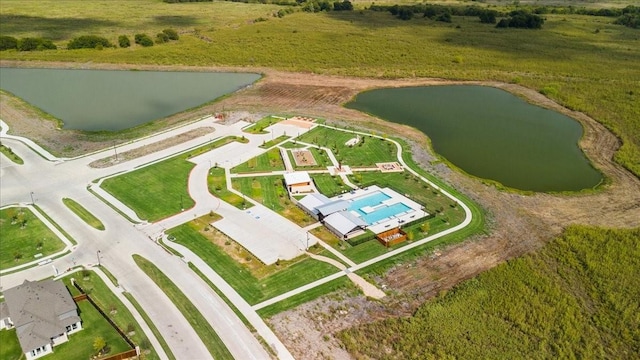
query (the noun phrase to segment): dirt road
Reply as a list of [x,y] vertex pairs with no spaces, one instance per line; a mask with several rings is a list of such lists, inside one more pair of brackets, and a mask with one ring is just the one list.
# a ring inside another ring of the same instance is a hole
[[[640,227],[640,180],[612,161],[613,155],[620,145],[619,140],[599,123],[584,114],[566,109],[533,90],[516,85],[490,82],[463,82],[502,88],[539,105],[559,111],[581,122],[586,132],[579,145],[596,167],[606,175],[608,182],[596,192],[569,195],[551,194],[524,195],[502,191],[469,177],[438,162],[432,163],[435,158],[423,133],[406,126],[394,124],[340,106],[359,92],[370,88],[418,85],[440,85],[463,83],[436,79],[405,79],[397,80],[352,78],[298,73],[290,73],[258,68],[188,68],[195,71],[255,71],[265,74],[264,78],[254,85],[218,102],[189,113],[178,114],[162,121],[164,127],[206,114],[218,112],[243,111],[262,113],[285,113],[324,118],[331,122],[355,127],[372,128],[379,132],[405,137],[412,144],[414,157],[425,168],[480,203],[487,213],[489,233],[441,250],[438,256],[420,259],[413,264],[406,264],[393,269],[378,281],[399,292],[397,297],[388,297],[395,307],[349,297],[339,301],[322,299],[273,317],[270,321],[280,337],[296,357],[302,359],[329,356],[340,358],[347,356],[329,334],[343,328],[382,317],[409,314],[426,299],[506,260],[538,248],[558,234],[569,224],[586,224],[607,227]],[[110,146],[112,140],[100,141],[79,132],[56,130],[54,122],[44,121],[40,115],[14,99],[3,96],[0,117],[10,125],[13,133],[29,137],[57,153],[79,154]],[[43,64],[29,63],[29,66],[81,67],[80,64]],[[123,65],[90,65],[96,68],[133,68]],[[148,67],[148,69],[176,70],[185,68]],[[3,62],[3,66],[17,65]],[[320,329],[314,332],[305,329]]]

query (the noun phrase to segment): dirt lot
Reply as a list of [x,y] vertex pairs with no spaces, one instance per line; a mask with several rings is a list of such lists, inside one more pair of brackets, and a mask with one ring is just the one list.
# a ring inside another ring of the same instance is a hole
[[[564,113],[581,122],[586,131],[580,145],[595,166],[607,176],[609,182],[597,192],[571,195],[540,194],[524,195],[501,191],[449,168],[436,160],[428,146],[428,139],[421,133],[406,126],[392,124],[340,106],[361,91],[378,87],[397,87],[411,85],[441,85],[457,83],[435,79],[417,79],[395,80],[350,78],[246,68],[234,69],[212,69],[198,68],[193,71],[257,71],[266,75],[260,82],[232,96],[191,113],[177,115],[162,121],[168,126],[205,114],[223,111],[247,111],[261,113],[294,113],[305,116],[326,118],[330,122],[359,127],[375,128],[379,131],[404,137],[412,144],[414,156],[423,166],[481,204],[487,213],[489,233],[439,251],[439,255],[420,259],[413,263],[396,267],[377,281],[397,293],[381,302],[373,302],[357,297],[331,297],[315,301],[273,317],[269,322],[297,359],[349,358],[331,334],[346,327],[390,316],[408,315],[426,299],[506,260],[536,249],[561,232],[566,225],[579,223],[609,227],[640,227],[640,180],[613,162],[612,157],[620,141],[592,118],[562,107],[533,90],[510,84],[484,82],[470,83],[499,87],[525,98],[529,101]],[[41,120],[39,115],[14,100],[3,97],[0,117],[11,126],[12,133],[28,136],[43,145],[61,152],[70,147],[79,152],[110,146],[81,133],[56,130],[53,122]],[[78,64],[50,64],[46,66],[80,67]],[[43,66],[30,62],[30,66]]]

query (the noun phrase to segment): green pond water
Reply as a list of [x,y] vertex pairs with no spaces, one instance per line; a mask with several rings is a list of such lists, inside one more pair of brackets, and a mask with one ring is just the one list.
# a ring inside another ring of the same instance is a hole
[[431,86],[372,90],[360,94],[345,107],[362,111],[392,122],[409,125],[420,130],[430,137],[434,150],[448,160],[468,173],[478,177],[494,180],[512,188],[544,192],[573,191],[595,187],[602,179],[602,174],[593,168],[577,145],[583,130],[578,122],[562,114],[533,105],[503,90],[481,86]]
[[106,130],[115,131],[129,128],[201,105],[251,84],[260,78],[259,74],[243,73],[164,72],[158,71],[124,71],[45,69],[0,68],[0,89],[7,91],[63,121],[65,129],[74,129],[92,131]]

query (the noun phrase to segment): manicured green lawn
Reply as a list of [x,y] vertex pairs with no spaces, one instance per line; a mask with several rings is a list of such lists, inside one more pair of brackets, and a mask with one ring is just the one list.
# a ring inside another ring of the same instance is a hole
[[23,353],[18,340],[16,333],[16,328],[9,330],[0,330],[0,359],[7,360],[20,360],[26,358]]
[[102,222],[86,209],[81,205],[74,200],[69,198],[63,198],[63,203],[79,217],[89,225],[99,230],[104,230],[105,228]]
[[240,196],[228,190],[225,173],[225,169],[221,168],[213,168],[209,170],[208,183],[209,192],[215,196],[232,205],[240,209],[245,209],[253,206],[252,202],[248,202]]
[[328,197],[332,197],[344,192],[352,189],[343,183],[342,179],[338,176],[333,176],[329,174],[312,174],[311,176],[313,179],[318,191]]
[[278,148],[274,148],[264,153],[251,159],[231,169],[231,173],[241,173],[264,172],[276,171],[285,169],[284,163],[280,154],[280,150]]
[[20,165],[24,164],[24,161],[16,154],[15,154],[11,148],[0,143],[0,153],[4,154],[6,157],[15,163]]
[[281,135],[269,141],[264,142],[262,145],[260,145],[261,148],[268,149],[276,145],[285,141],[286,140],[292,138],[289,136],[285,135]]
[[109,350],[108,354],[112,355],[129,350],[129,346],[121,337],[117,332],[97,310],[87,301],[79,301],[78,306],[82,322],[83,330],[69,336],[69,341],[60,345],[55,347],[52,355],[48,355],[47,358],[55,360],[80,359],[85,359],[89,358],[96,353],[92,346],[96,337],[102,337],[105,341]]
[[[340,131],[321,126],[319,126],[302,135],[298,138],[300,141],[328,148],[332,151],[337,160],[342,162],[342,165],[348,165],[353,168],[360,167],[371,167],[380,162],[392,162],[397,161],[397,151],[394,144],[383,139],[375,138],[368,136],[363,136],[354,134],[348,131]],[[350,147],[344,144],[357,136],[361,140],[355,145]]]
[[191,157],[196,156],[234,141],[247,142],[246,138],[229,136],[194,149],[184,154],[178,155],[159,162],[133,171],[125,174],[104,180],[101,186],[107,191],[135,211],[140,218],[153,222],[180,212],[193,206],[194,202],[189,196],[187,186],[189,173],[195,165],[187,160]]
[[62,279],[69,290],[75,295],[80,293],[71,283],[71,278],[74,278],[77,283],[83,288],[100,307],[118,326],[122,330],[126,333],[134,331],[134,334],[130,337],[132,341],[140,347],[142,351],[150,351],[146,356],[149,359],[158,359],[157,355],[150,343],[133,316],[120,300],[114,295],[104,283],[101,278],[91,271],[88,271],[89,277],[85,279],[83,272],[75,273]]
[[232,360],[233,357],[217,334],[200,312],[193,304],[166,275],[159,270],[155,265],[139,255],[133,255],[135,261],[138,265],[162,290],[171,300],[191,325],[211,354],[216,359],[227,359]]
[[266,134],[269,132],[264,129],[279,122],[284,119],[272,116],[266,116],[249,127],[244,129],[243,131],[252,134]]
[[286,189],[284,188],[282,176],[261,176],[257,177],[251,177],[235,178],[231,180],[234,188],[271,209],[301,226],[308,226],[316,221],[301,209],[289,200]]
[[[255,304],[303,285],[338,271],[338,269],[328,264],[308,258],[299,258],[291,262],[280,262],[280,265],[275,265],[266,266],[261,263],[256,271],[263,275],[258,279],[247,266],[242,265],[236,261],[221,248],[200,234],[195,224],[191,222],[172,229],[167,233],[175,237],[175,242],[184,245],[200,257],[221,276],[250,304]],[[233,251],[233,245],[229,243],[227,251]],[[252,260],[255,265],[259,260]]]
[[0,210],[0,232],[2,239],[0,242],[0,269],[6,269],[36,260],[34,255],[39,254],[46,256],[60,251],[64,249],[64,243],[27,208],[13,207]]

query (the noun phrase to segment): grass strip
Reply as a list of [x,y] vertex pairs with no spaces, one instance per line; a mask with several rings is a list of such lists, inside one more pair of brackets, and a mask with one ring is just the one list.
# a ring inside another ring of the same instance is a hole
[[96,217],[90,212],[80,204],[74,200],[69,198],[63,198],[62,200],[65,205],[73,212],[84,221],[89,225],[99,230],[105,230],[104,224]]
[[281,135],[276,138],[269,141],[264,142],[263,144],[259,146],[261,148],[268,149],[292,137],[285,135]]
[[131,294],[127,292],[122,293],[132,304],[137,310],[151,330],[160,344],[167,356],[171,360],[176,360],[176,358],[172,352],[170,348],[164,339],[155,325],[151,320],[144,310]]
[[217,334],[209,324],[202,314],[175,284],[151,262],[138,255],[133,255],[135,262],[162,290],[171,300],[187,320],[198,335],[211,354],[216,359],[226,359],[233,360],[233,357]]
[[90,188],[87,190],[91,193],[112,209],[122,216],[130,222],[134,224],[140,223],[136,221],[131,218],[123,212],[118,208],[109,202],[97,193]]
[[4,154],[6,157],[15,163],[20,165],[24,164],[24,162],[22,158],[21,158],[16,154],[15,154],[11,148],[6,146],[5,145],[0,143],[0,153]]

